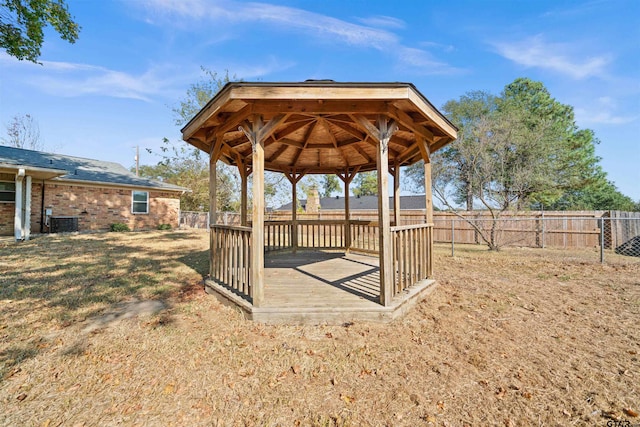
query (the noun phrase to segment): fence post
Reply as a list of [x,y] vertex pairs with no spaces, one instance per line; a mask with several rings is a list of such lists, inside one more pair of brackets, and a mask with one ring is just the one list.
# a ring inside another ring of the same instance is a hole
[[210,212],[207,212],[207,229],[210,229],[211,225],[210,220]]
[[454,243],[455,239],[455,221],[456,220],[452,219],[451,224],[451,256],[454,257],[455,253]]
[[545,246],[545,224],[544,211],[542,211],[542,215],[541,219],[542,225],[542,234],[541,238],[542,238],[541,242],[541,246],[544,250]]
[[600,262],[604,264],[604,237],[605,233],[604,232],[604,217],[601,217],[600,220]]

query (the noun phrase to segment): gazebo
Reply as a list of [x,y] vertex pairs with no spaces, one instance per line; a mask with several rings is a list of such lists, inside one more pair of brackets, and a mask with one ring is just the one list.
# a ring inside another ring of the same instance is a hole
[[[432,237],[431,154],[455,139],[457,130],[411,83],[342,83],[322,80],[297,83],[240,82],[227,84],[182,130],[183,140],[210,155],[210,275],[205,281],[207,290],[240,307],[248,318],[264,322],[340,322],[356,319],[388,321],[402,314],[432,289]],[[298,220],[297,215],[297,184],[306,174],[335,174],[343,181],[346,201],[343,220]],[[424,224],[402,225],[399,206],[400,168],[424,160],[426,207]],[[241,226],[216,224],[216,165],[218,160],[237,167],[241,178]],[[350,184],[357,173],[377,170],[378,190],[378,222],[354,221],[350,216],[348,200]],[[292,185],[291,221],[265,221],[264,170],[283,173]],[[252,178],[251,222],[248,217],[248,177]],[[390,213],[389,175],[393,177],[393,217]]]

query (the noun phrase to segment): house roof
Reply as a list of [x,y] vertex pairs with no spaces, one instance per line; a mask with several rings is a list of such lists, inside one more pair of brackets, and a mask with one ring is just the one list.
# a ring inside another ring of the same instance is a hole
[[264,169],[276,172],[314,174],[363,172],[377,169],[376,155],[382,134],[388,143],[383,149],[388,152],[389,165],[406,166],[423,159],[457,138],[457,129],[410,83],[391,82],[351,83],[312,80],[303,82],[232,82],[225,85],[182,130],[183,140],[228,164],[243,167],[252,166],[253,146],[247,135],[252,135],[264,145]]
[[188,189],[179,186],[137,176],[118,163],[104,161],[51,153],[23,149],[5,146],[0,146],[0,170],[14,170],[23,168],[39,178],[70,182],[103,184],[181,192]]
[[[351,196],[349,199],[350,211],[359,210],[378,210],[378,196],[360,196],[362,197]],[[403,210],[416,210],[425,209],[425,195],[414,195],[410,196],[400,196],[400,208]],[[321,210],[344,210],[345,197],[325,197],[320,199],[320,204]],[[291,211],[292,205],[290,202],[275,209],[277,211]],[[389,208],[393,210],[393,198],[389,197]],[[299,201],[302,206],[306,205],[306,199],[302,199]]]

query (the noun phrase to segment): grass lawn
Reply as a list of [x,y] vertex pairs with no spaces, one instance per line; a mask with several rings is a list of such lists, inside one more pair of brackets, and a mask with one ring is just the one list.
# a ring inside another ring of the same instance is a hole
[[602,266],[593,259],[533,249],[511,249],[492,254],[481,247],[456,247],[456,258],[451,258],[447,246],[436,247],[435,271],[440,286],[404,318],[387,325],[359,322],[337,326],[268,326],[243,320],[238,311],[203,293],[200,282],[207,269],[208,234],[200,231],[156,231],[145,233],[114,233],[67,236],[44,236],[22,244],[0,242],[0,425],[22,426],[143,425],[295,426],[390,425],[476,426],[485,425],[606,425],[609,420],[640,422],[640,262],[619,257]]

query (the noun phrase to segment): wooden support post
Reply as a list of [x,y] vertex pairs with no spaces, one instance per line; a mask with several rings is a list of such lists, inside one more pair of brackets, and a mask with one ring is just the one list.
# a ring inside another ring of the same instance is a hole
[[400,220],[401,216],[400,215],[400,168],[398,163],[396,162],[393,169],[394,189],[393,197],[394,205],[394,212],[393,221],[395,226],[401,225]]
[[[210,201],[209,208],[209,232],[212,233],[211,226],[217,224],[217,187],[216,189],[217,172],[216,168],[217,160],[211,152],[209,164],[209,197]],[[210,239],[210,277],[215,277],[214,270],[215,260],[218,255],[216,252],[216,248],[213,243],[213,239]]]
[[389,141],[397,126],[395,122],[389,123],[388,118],[384,116],[379,116],[377,121],[378,141],[376,153],[378,188],[379,251],[380,275],[380,303],[385,306],[390,305],[393,295],[393,268],[391,244],[391,237],[389,207],[388,174],[389,161],[388,150]]
[[250,121],[245,121],[238,129],[246,135],[252,146],[252,171],[253,195],[251,250],[251,287],[252,305],[260,308],[264,302],[264,212],[265,208],[264,191],[264,174],[265,170],[264,141],[274,132],[276,127],[286,119],[287,114],[279,114],[265,124],[259,114],[253,114]]
[[[431,166],[430,159],[425,159],[424,164],[425,190],[426,222],[432,227],[428,230],[427,237],[427,269],[426,273],[428,278],[431,278],[433,274],[432,268],[433,264],[433,215],[432,192]],[[453,233],[452,235],[452,243],[453,241]]]
[[348,168],[343,174],[336,175],[344,182],[345,196],[345,215],[344,230],[345,242],[345,251],[347,254],[350,250],[352,242],[352,239],[350,223],[350,192],[349,188],[350,184],[361,167],[354,167],[350,172]]
[[344,206],[345,214],[345,221],[344,225],[345,233],[345,252],[349,253],[351,245],[351,238],[350,215],[350,192],[349,187],[351,180],[347,177],[344,181],[345,197],[345,202]]
[[293,253],[297,252],[298,243],[297,232],[297,205],[298,201],[297,196],[297,181],[294,173],[292,181],[290,179],[292,186],[292,223],[291,234]]
[[252,146],[252,164],[253,170],[252,174],[253,192],[252,226],[251,243],[252,252],[251,267],[252,302],[255,307],[260,307],[264,299],[264,189],[264,142],[260,136],[260,132],[263,127],[262,119],[259,115],[254,115],[249,129],[240,127],[250,141]]
[[305,176],[306,172],[297,173],[294,171],[291,173],[285,173],[286,178],[289,180],[292,185],[292,222],[291,235],[293,251],[295,253],[298,247],[298,234],[297,211],[297,183]]
[[241,204],[240,215],[240,226],[246,226],[248,222],[247,214],[248,208],[248,176],[251,172],[250,168],[246,166],[243,162],[239,161],[238,166],[241,179],[241,195],[240,200]]

